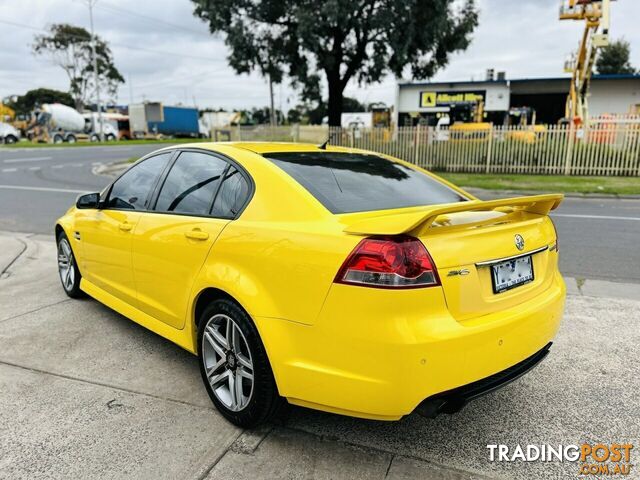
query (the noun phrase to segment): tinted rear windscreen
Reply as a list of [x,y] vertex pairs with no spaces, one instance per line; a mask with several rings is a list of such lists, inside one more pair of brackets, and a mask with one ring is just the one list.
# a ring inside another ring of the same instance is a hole
[[264,156],[270,160],[286,172],[303,186],[331,212],[335,214],[399,208],[465,201],[466,199],[453,190],[421,172],[374,155],[327,152],[328,153],[310,152],[271,153]]

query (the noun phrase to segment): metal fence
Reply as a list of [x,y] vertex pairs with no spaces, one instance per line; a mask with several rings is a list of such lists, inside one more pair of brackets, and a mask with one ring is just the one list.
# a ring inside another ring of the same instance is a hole
[[515,127],[479,125],[467,125],[444,128],[419,126],[394,128],[346,128],[319,126],[278,126],[232,127],[214,132],[215,140],[272,141],[285,141],[323,143],[330,135],[330,144],[370,150],[394,156],[435,171],[462,172],[622,176],[640,176],[640,116],[593,118],[588,125],[581,128],[570,126],[531,126]]

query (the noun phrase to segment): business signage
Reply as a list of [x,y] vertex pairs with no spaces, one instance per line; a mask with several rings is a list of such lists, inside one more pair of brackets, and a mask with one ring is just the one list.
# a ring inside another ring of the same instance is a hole
[[420,91],[420,108],[441,107],[445,107],[460,103],[471,102],[479,102],[485,100],[485,91],[449,91],[445,92],[433,91]]

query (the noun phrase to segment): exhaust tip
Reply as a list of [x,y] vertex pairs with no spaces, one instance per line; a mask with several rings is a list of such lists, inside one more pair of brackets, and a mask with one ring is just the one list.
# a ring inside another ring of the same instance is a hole
[[450,397],[429,398],[420,403],[416,409],[417,413],[427,418],[436,418],[440,413],[453,414],[459,412],[467,404],[467,400],[461,397],[455,396]]

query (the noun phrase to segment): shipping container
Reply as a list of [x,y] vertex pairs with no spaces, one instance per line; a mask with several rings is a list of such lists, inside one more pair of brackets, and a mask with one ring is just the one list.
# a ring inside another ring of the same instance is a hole
[[157,102],[152,103],[138,104],[130,105],[129,109],[129,113],[131,128],[135,135],[139,137],[151,134],[179,137],[199,137],[198,109],[191,107],[165,106],[161,103]]

